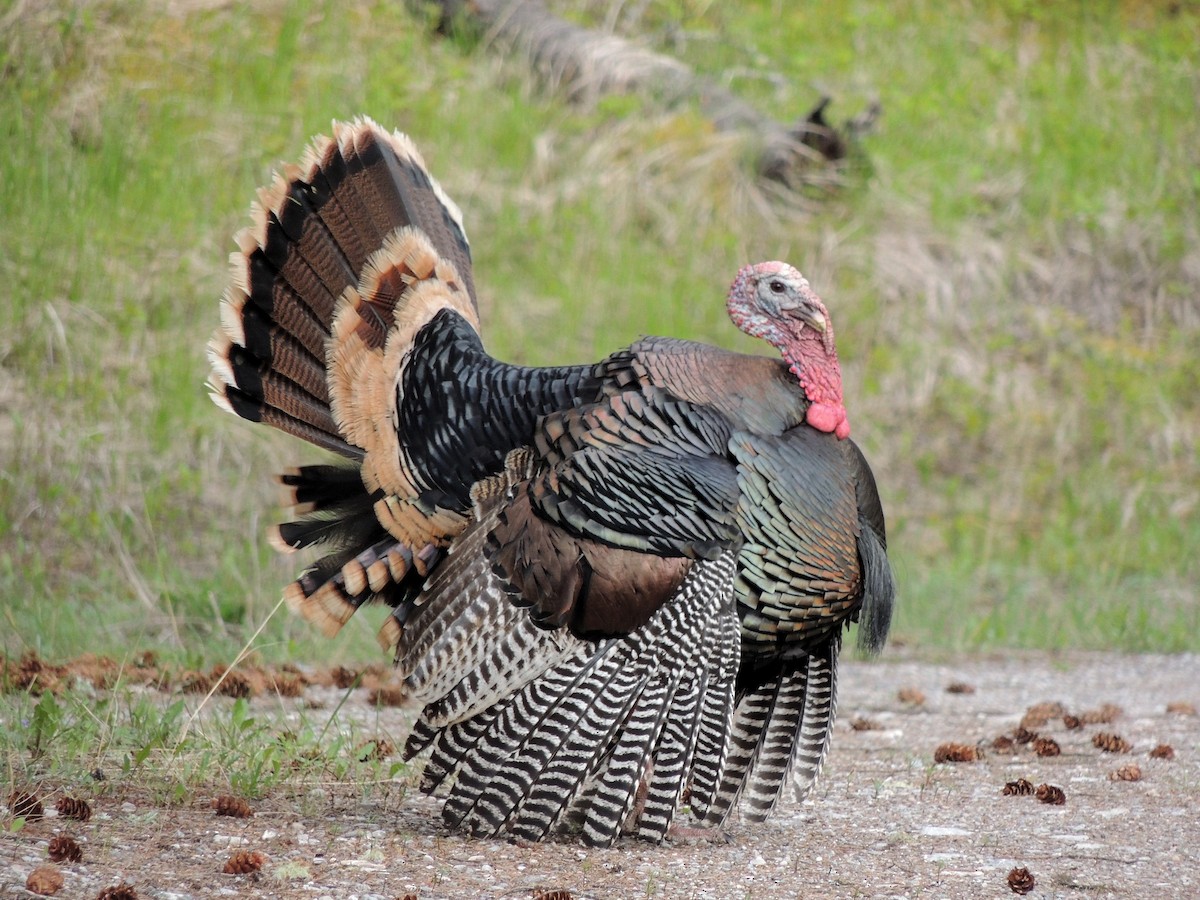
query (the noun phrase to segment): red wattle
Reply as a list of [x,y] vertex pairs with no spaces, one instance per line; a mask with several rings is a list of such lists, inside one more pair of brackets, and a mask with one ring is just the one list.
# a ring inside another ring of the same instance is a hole
[[811,403],[806,414],[806,420],[809,425],[817,430],[829,433],[833,433],[840,439],[844,439],[849,436],[850,430],[847,416],[844,407],[820,403]]

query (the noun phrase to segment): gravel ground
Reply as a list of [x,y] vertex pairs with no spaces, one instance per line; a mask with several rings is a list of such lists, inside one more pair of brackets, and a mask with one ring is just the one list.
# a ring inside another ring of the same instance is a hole
[[[65,881],[58,897],[95,897],[101,889],[125,879],[142,898],[257,897],[306,898],[582,898],[1010,897],[1009,872],[1026,867],[1036,881],[1030,897],[1200,897],[1200,659],[1194,656],[1000,655],[933,663],[892,654],[882,662],[843,664],[838,728],[823,780],[808,802],[790,805],[766,827],[733,826],[729,842],[655,847],[631,841],[609,850],[592,850],[570,842],[521,847],[501,841],[470,841],[442,830],[435,801],[385,786],[365,797],[338,784],[259,802],[253,819],[216,818],[203,797],[190,807],[156,807],[145,802],[101,803],[89,824],[67,823],[53,815],[0,839],[0,896],[26,896],[26,877],[46,861],[47,841],[67,824],[83,846],[83,862],[57,866]],[[1061,747],[1060,756],[1039,757],[1028,743],[997,751],[992,740],[1015,732],[1031,705],[1051,701],[1077,717],[1111,703],[1120,709],[1112,720],[1069,728],[1061,716],[1025,724]],[[1005,783],[1021,778],[1062,788],[1065,804],[1003,794]],[[265,853],[266,863],[256,875],[221,875],[226,860],[238,849]],[[985,750],[982,760],[935,764],[937,748],[951,742]],[[1126,752],[1104,752],[1093,741],[1101,733],[1115,734],[1131,745]],[[1140,768],[1140,781],[1114,780],[1113,773],[1132,764]],[[1174,759],[1154,758],[1149,751],[1164,743],[1174,750]],[[363,701],[361,715],[375,717]]]

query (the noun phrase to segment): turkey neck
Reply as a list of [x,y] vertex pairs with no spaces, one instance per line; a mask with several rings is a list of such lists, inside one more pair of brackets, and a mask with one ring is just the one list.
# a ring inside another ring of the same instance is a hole
[[806,396],[796,389],[796,380],[782,360],[762,356],[738,353],[695,342],[670,338],[648,337],[632,345],[630,351],[647,380],[683,400],[715,409],[727,417],[735,428],[763,434],[780,434],[804,421],[808,405]]

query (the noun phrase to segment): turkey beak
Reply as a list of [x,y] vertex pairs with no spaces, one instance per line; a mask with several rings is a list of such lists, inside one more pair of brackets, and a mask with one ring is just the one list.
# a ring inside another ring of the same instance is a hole
[[804,325],[809,327],[822,336],[826,352],[833,352],[833,335],[830,329],[826,315],[817,306],[802,302],[794,311],[795,316]]
[[827,329],[827,322],[825,316],[818,310],[809,306],[802,306],[797,309],[797,315],[802,323],[812,328],[820,334],[824,334]]

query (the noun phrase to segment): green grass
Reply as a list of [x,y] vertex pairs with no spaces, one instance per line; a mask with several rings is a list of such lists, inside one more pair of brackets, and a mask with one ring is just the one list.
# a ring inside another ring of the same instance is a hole
[[[340,704],[332,710],[310,711],[296,704],[291,714],[269,702],[250,704],[246,699],[174,699],[138,691],[119,680],[100,694],[79,683],[58,693],[27,691],[7,693],[0,700],[0,742],[6,783],[18,791],[37,785],[41,798],[51,792],[99,799],[132,793],[160,806],[193,804],[197,790],[228,793],[251,801],[280,793],[293,795],[312,785],[354,784],[365,790],[407,791],[410,768],[394,758],[394,734],[340,715]],[[21,828],[22,822],[9,819],[2,824],[5,829]]]
[[[483,49],[438,38],[399,4],[259,3],[237,8],[58,2],[26,6],[0,37],[0,306],[0,572],[6,654],[32,649],[52,659],[90,650],[124,656],[149,647],[186,661],[228,660],[272,611],[296,563],[272,557],[261,535],[278,513],[270,474],[318,454],[219,414],[204,396],[204,345],[216,319],[227,253],[256,187],[333,119],[363,113],[410,132],[468,219],[490,348],[503,358],[538,363],[596,358],[643,333],[667,333],[752,349],[726,322],[720,298],[734,270],[749,259],[787,257],[809,275],[836,318],[853,426],[875,467],[888,512],[901,596],[894,634],[911,645],[953,649],[1001,646],[1200,650],[1200,374],[1199,123],[1195,111],[1200,16],[1192,6],[1151,3],[1037,4],[1008,0],[883,4],[841,2],[783,15],[779,3],[650,3],[615,25],[663,46],[782,118],[803,114],[820,90],[836,96],[835,114],[848,116],[877,96],[885,115],[835,194],[788,204],[769,198],[748,177],[742,148],[687,109],[664,110],[624,97],[580,109],[540,92],[516,63],[500,64]],[[264,659],[375,660],[374,621],[357,622],[332,644],[285,615],[273,616],[257,646]],[[580,4],[574,14],[597,25],[609,10]]]

